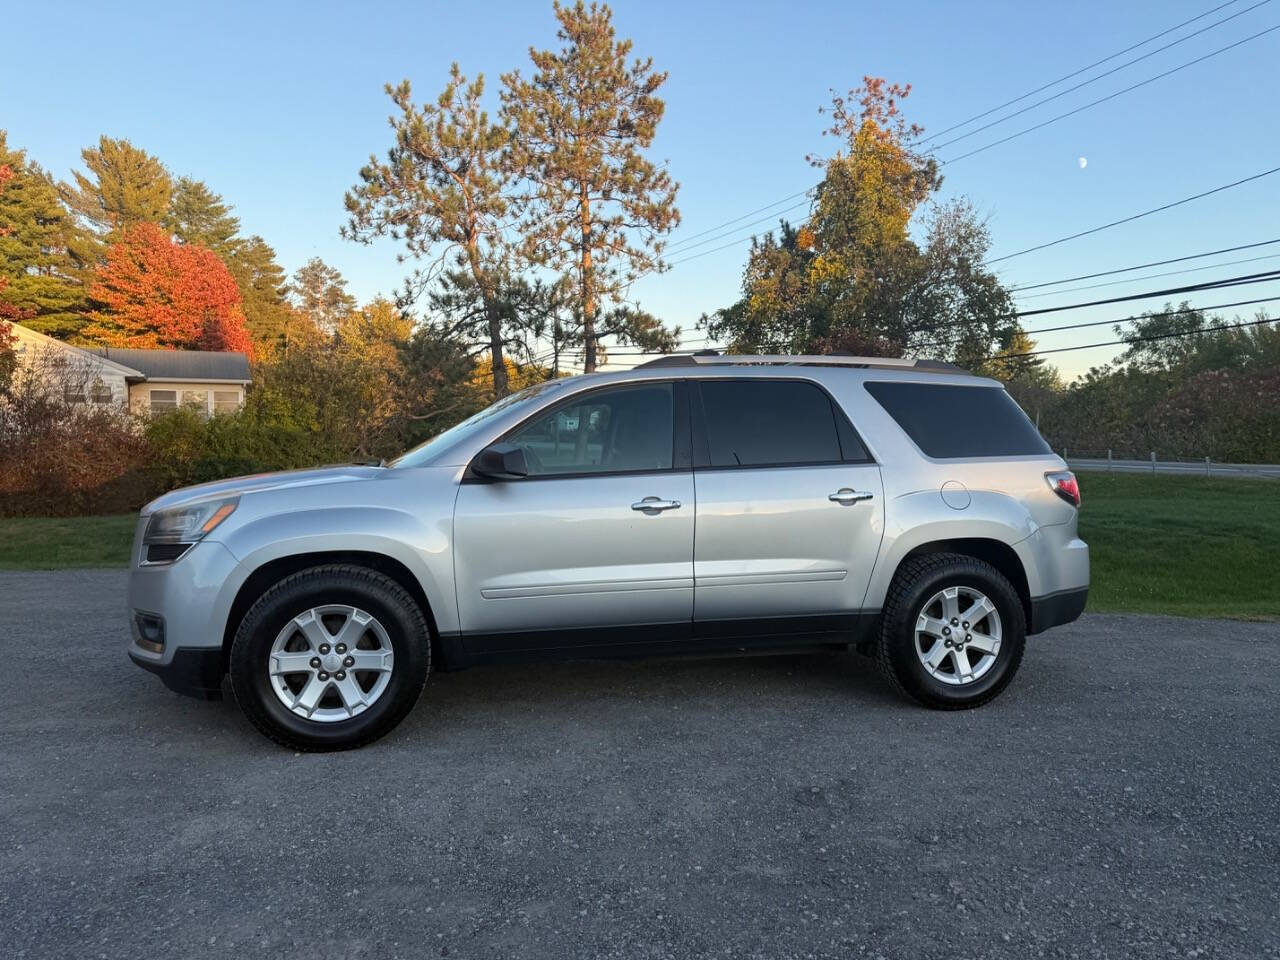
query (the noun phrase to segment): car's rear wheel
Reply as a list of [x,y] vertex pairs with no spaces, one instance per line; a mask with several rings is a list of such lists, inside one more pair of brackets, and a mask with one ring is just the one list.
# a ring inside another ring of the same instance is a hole
[[305,570],[281,580],[258,599],[242,620],[232,644],[229,670],[233,690],[247,718],[265,735],[291,748],[303,750],[347,749],[371,742],[394,728],[417,702],[430,668],[430,636],[423,613],[412,597],[392,579],[369,569],[350,565],[326,565]]
[[1025,612],[1015,589],[999,571],[981,560],[957,554],[939,553],[912,558],[902,565],[891,584],[883,613],[877,653],[884,674],[896,688],[928,707],[943,709],[960,709],[980,706],[997,696],[1016,674],[1025,646]]

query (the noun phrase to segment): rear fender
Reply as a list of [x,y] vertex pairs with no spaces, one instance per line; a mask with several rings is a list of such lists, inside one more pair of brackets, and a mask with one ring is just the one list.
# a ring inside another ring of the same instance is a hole
[[1031,596],[1038,596],[1042,590],[1034,554],[1026,542],[1038,533],[1039,526],[1026,508],[1014,498],[992,491],[970,491],[970,503],[966,508],[957,510],[946,504],[937,489],[902,494],[886,504],[886,530],[880,553],[872,573],[864,606],[870,610],[882,607],[892,579],[903,560],[915,550],[935,542],[965,539],[984,539],[1004,544],[1013,550],[1023,567]]

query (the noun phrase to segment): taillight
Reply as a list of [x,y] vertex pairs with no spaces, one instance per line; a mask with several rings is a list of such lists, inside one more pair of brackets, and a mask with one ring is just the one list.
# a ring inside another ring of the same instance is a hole
[[1081,503],[1081,497],[1079,485],[1076,476],[1070,471],[1045,473],[1045,478],[1052,490],[1061,498],[1078,508]]

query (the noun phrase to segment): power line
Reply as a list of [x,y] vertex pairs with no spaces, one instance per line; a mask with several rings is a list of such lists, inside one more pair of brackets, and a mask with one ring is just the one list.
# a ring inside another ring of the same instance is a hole
[[804,190],[769,204],[713,227],[706,229],[675,242],[669,246],[668,250],[685,245],[692,240],[710,233],[716,232],[731,225],[786,202],[812,193],[814,187],[809,187]]
[[1216,50],[1088,103],[960,155],[938,162],[942,166],[965,159],[1079,113],[1178,72],[1265,35],[1280,29],[1280,24],[1271,27]]
[[[1276,29],[1280,29],[1280,24],[1275,27],[1273,27],[1217,50],[1151,78],[1100,99],[1091,103],[1075,109],[1031,128],[1026,129],[994,143],[986,145],[968,153],[942,162],[945,163],[954,162],[971,156],[975,153],[980,152],[1032,131],[1048,124],[1075,114],[1089,108],[1100,104],[1146,84],[1162,78],[1172,73],[1193,65],[1218,54],[1270,32]],[[921,142],[926,142],[953,130],[965,125],[973,120],[978,119],[1004,107],[1020,101],[1058,83],[1077,75],[1078,74],[1110,60],[1157,38],[1205,17],[1232,4],[1224,3],[1202,14],[1174,27],[1153,36],[1120,52],[1073,73],[1059,79],[1043,86],[1021,97],[1017,98],[991,110],[987,111],[982,114],[976,115],[961,123],[945,129]],[[759,213],[763,212],[788,201],[812,192],[812,187],[804,191],[790,195],[779,200],[737,217],[701,231],[677,242],[672,245],[672,248],[679,247],[684,247],[689,248],[690,241],[722,230],[727,227],[731,226]],[[738,239],[715,250],[704,251],[707,254],[723,249],[749,238],[743,237]],[[1262,4],[1260,3],[1232,16],[1238,16],[1248,12]],[[683,261],[674,261],[671,265]],[[1238,2],[1238,0],[1231,0],[1231,2]],[[1269,2],[1269,0],[1263,0],[1263,2]],[[1196,33],[1205,32],[1202,30]],[[1198,34],[1193,34],[1189,36],[1194,36]],[[701,244],[693,244],[696,246]]]
[[[1081,302],[1025,311],[1015,311],[1000,318],[1010,320],[1126,302],[1266,283],[1280,281],[1280,269],[1224,278],[1206,282],[1148,291],[1099,300]],[[1124,318],[1089,322],[1025,331],[1035,334],[1130,321],[1151,314],[1149,312]],[[665,355],[663,351],[629,350],[605,350],[608,357],[639,357]],[[930,326],[919,327],[913,332],[928,333],[961,327],[962,323],[949,322]],[[1264,302],[1279,298],[1264,298],[1260,300],[1245,301],[1209,306],[1194,309],[1213,310]],[[705,336],[689,344],[687,348],[671,352],[676,354],[695,352],[691,348],[698,344],[706,344],[709,338]],[[552,355],[534,358],[534,362],[542,362]],[[942,344],[935,342],[924,346],[937,346]],[[701,345],[696,349],[706,349]]]
[[1135,58],[1050,96],[953,138],[942,143],[935,144],[928,149],[935,151],[968,138],[1083,88],[1135,64],[1154,56],[1254,10],[1272,1],[1270,0],[1259,0],[1251,6]]
[[1178,270],[1152,274],[1078,287],[1070,287],[1054,291],[1049,291],[1022,297],[1023,300],[1037,299],[1051,296],[1137,282],[1143,280],[1180,275],[1192,272],[1200,272],[1235,265],[1276,259],[1280,258],[1280,254],[1271,254],[1258,257],[1227,261],[1195,268],[1185,268]]
[[1196,16],[1138,42],[1126,48],[1094,62],[1006,102],[977,114],[918,141],[920,143],[927,142],[1028,98],[1132,51],[1234,4],[1240,0],[1229,0]]
[[[723,239],[731,234],[748,227],[753,227],[773,220],[784,214],[810,205],[811,200],[807,199],[797,204],[771,214],[756,221],[736,227],[717,236],[712,236],[686,247],[680,252],[683,254],[694,248]],[[674,261],[670,265],[694,258],[699,255],[683,257]],[[748,237],[740,237],[735,242],[739,242]]]
[[1185,293],[1198,292],[1227,287],[1243,286],[1272,281],[1280,279],[1280,271],[1273,270],[1201,283],[1098,300],[1016,312],[1009,316],[1019,318],[1137,300],[1148,299]]
[[[1140,219],[1253,181],[1280,172],[1280,167],[1275,167],[1260,173],[1114,221],[1041,244],[985,261],[984,265],[990,265],[1086,236]],[[668,263],[667,268],[733,247],[751,237],[741,237],[727,243]],[[1015,289],[1026,289],[1106,275],[1106,271]],[[1123,269],[1129,270],[1175,262],[1214,254],[1207,253],[1164,261],[1159,261]],[[806,201],[772,215],[777,216],[806,205]],[[1242,245],[1215,252],[1219,253],[1248,248],[1256,245]],[[1259,246],[1280,241],[1274,240],[1255,244]]]
[[1258,242],[1157,261],[1153,261],[1127,267],[1114,269],[1034,284],[1019,285],[1009,288],[1014,291],[1028,290],[1105,276],[1176,263],[1271,245],[1280,243],[1280,238]]
[[[1092,107],[1108,101],[1133,90],[1165,77],[1217,55],[1249,41],[1280,29],[1280,24],[1272,27],[1238,41],[1183,64],[1157,75],[1147,79],[1104,97],[1047,120],[1001,139],[985,145],[967,153],[952,158],[948,160],[940,161],[943,165],[958,161],[969,157],[1002,144],[1016,138],[1039,129],[1050,124],[1081,112]],[[693,244],[689,241],[723,230],[726,227],[731,226],[756,214],[777,206],[791,199],[810,194],[814,188],[811,187],[807,190],[794,194],[738,217],[702,231],[678,242],[672,247],[683,246],[685,251],[720,238],[716,237]],[[667,264],[668,268],[679,264],[699,257],[713,254],[737,245],[742,242],[752,238],[752,233],[729,241],[724,244],[687,257],[681,257]],[[782,214],[796,210],[805,205],[801,203],[781,211],[778,211],[769,217],[763,219],[766,221]],[[1224,4],[1208,12],[1211,13],[1230,4]],[[728,236],[728,234],[737,231],[731,230],[721,236]],[[1241,13],[1244,13],[1255,8],[1251,7]],[[1149,212],[1158,212],[1159,209],[1166,209],[1168,208],[1158,208],[1158,210]],[[1198,17],[1186,23],[1192,22],[1196,19],[1201,19]],[[756,221],[757,224],[765,221]],[[1126,221],[1120,221],[1117,223],[1128,222]],[[1204,13],[1201,17],[1208,15]],[[1269,0],[1264,0],[1264,2],[1269,2]],[[998,261],[988,261],[992,263]],[[1046,86],[1051,86],[1054,84],[1050,84]],[[1010,102],[1019,102],[1016,100]],[[969,119],[978,119],[976,117]],[[956,129],[954,127],[947,129]],[[1006,258],[997,258],[1000,259],[1008,259]],[[1015,256],[1019,254],[1009,255]],[[1259,3],[1254,6],[1259,6]],[[1154,37],[1149,39],[1156,39]],[[1018,98],[1019,100],[1024,98]],[[940,136],[940,134],[934,136]],[[1136,45],[1141,46],[1142,44]]]
[[1280,165],[1254,175],[1127,217],[999,257],[987,260],[984,265],[990,265],[1054,246],[1143,218],[1262,178],[1280,172]]
[[[1159,311],[1149,311],[1118,318],[1114,317],[1102,320],[1080,322],[1035,329],[1023,329],[1026,334],[1038,336],[1045,334],[1107,325],[1128,323],[1147,318]],[[1188,308],[1199,312],[1206,312],[1271,302],[1280,300],[1280,296],[1267,297],[1202,306],[1192,306]],[[668,355],[658,351],[627,351],[623,352],[611,352],[609,356],[636,357]],[[963,324],[951,322],[930,327],[917,328],[915,332],[930,333],[959,327]],[[935,347],[950,345],[948,340],[936,340],[918,344],[917,347]],[[671,351],[675,355],[691,353],[691,349]],[[1009,315],[1012,319],[1018,315]],[[1251,282],[1266,282],[1260,280]]]
[[[1023,331],[1029,335],[1037,335],[1106,325],[1132,322],[1150,317],[1159,311],[1147,311],[1143,313],[1121,318],[1112,318],[1107,320],[1083,322]],[[1280,300],[1280,296],[1274,296],[1219,304],[1188,307],[1197,312],[1204,312],[1248,306]]]
[[1262,319],[1253,321],[1209,327],[1172,334],[1153,335],[1065,347],[1040,350],[1017,354],[1006,355],[1001,359],[1009,359],[1050,354],[1132,343],[1181,338],[1232,329],[1237,329],[1275,323],[1275,319]]

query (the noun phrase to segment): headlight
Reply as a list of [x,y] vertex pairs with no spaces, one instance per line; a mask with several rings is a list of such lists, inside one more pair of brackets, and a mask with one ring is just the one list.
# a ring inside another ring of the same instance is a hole
[[192,543],[199,540],[216,528],[235,510],[238,504],[238,497],[209,501],[157,512],[152,515],[147,525],[144,537],[144,544]]

